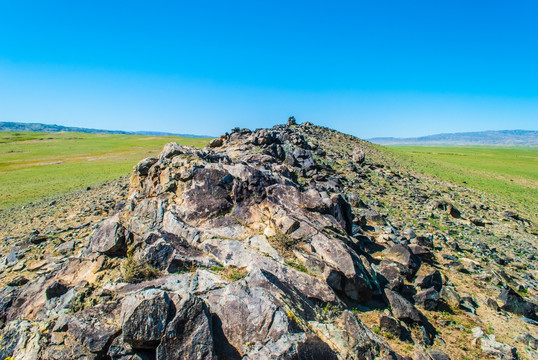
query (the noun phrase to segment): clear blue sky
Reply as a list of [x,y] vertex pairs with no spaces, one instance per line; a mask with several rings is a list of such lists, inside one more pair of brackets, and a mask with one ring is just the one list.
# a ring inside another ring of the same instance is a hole
[[538,129],[538,0],[440,1],[194,1],[18,1],[0,0],[0,121],[42,122],[73,126],[130,130],[149,130],[218,135],[235,126],[254,128],[283,123],[291,114],[301,121],[310,121],[362,137],[427,135],[432,133],[497,129]]

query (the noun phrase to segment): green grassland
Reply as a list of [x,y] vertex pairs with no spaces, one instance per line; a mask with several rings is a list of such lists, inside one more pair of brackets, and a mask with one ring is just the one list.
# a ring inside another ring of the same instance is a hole
[[0,209],[40,199],[46,196],[82,188],[127,175],[141,159],[158,154],[167,142],[177,142],[182,145],[203,147],[210,141],[205,138],[187,138],[172,136],[152,136],[101,134],[91,134],[71,132],[55,133],[21,132],[0,132]]
[[517,208],[533,219],[538,211],[538,148],[527,148],[523,147],[513,148],[489,147],[485,146],[469,147],[452,146],[448,147],[424,146],[391,146],[386,149],[401,158],[406,165],[423,172],[457,184],[462,184],[490,194],[494,194],[512,203]]

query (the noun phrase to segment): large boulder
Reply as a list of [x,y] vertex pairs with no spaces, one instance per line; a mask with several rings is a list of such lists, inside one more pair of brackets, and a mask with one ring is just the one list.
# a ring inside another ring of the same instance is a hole
[[404,297],[397,293],[388,289],[385,289],[385,294],[390,305],[391,310],[395,317],[401,320],[408,322],[415,322],[419,323],[422,321],[420,312],[407,300]]
[[438,291],[433,288],[428,288],[430,289],[423,290],[414,295],[415,304],[420,306],[427,310],[436,310],[438,306],[440,296]]
[[194,175],[192,181],[192,186],[182,194],[183,202],[178,208],[178,215],[186,222],[190,224],[196,224],[204,220],[222,215],[230,211],[233,206],[231,195],[231,191],[233,184],[233,176],[228,172],[224,170],[211,168],[198,168],[194,169]]
[[106,353],[111,342],[120,332],[119,327],[116,323],[117,306],[114,303],[98,305],[94,307],[86,309],[78,313],[69,320],[67,333],[74,341],[82,344],[92,353],[102,355]]
[[384,331],[385,331],[399,339],[403,341],[409,339],[410,335],[409,331],[396,319],[391,316],[381,312],[378,316],[379,322],[379,328]]
[[178,360],[182,359],[203,360],[217,359],[214,350],[211,316],[205,303],[199,298],[194,297],[187,300],[180,305],[176,315],[172,321],[168,324],[161,342],[156,351],[157,355],[157,360]]
[[422,289],[427,289],[433,287],[437,291],[441,291],[442,285],[443,287],[443,282],[441,273],[438,270],[434,269],[427,273],[417,276],[415,282],[415,286]]
[[412,278],[418,271],[422,263],[421,259],[411,251],[411,249],[406,245],[401,244],[397,244],[385,252],[384,260],[391,260],[399,263],[405,266],[408,270],[407,274],[408,279]]
[[394,290],[398,291],[402,286],[404,282],[406,276],[408,272],[407,268],[401,264],[393,261],[387,260],[382,260],[379,265],[374,268],[377,274],[377,278],[381,286],[389,288],[390,290]]
[[129,234],[126,229],[122,226],[118,214],[106,220],[94,231],[89,240],[89,247],[91,251],[102,253],[108,255],[124,255],[126,250],[126,244]]
[[[264,271],[256,271],[243,280],[233,283],[222,289],[210,292],[208,299],[211,311],[215,313],[222,325],[222,330],[229,343],[243,355],[249,353],[249,347],[245,344],[265,344],[269,342],[276,342],[283,336],[301,331],[304,326],[299,321],[313,317],[314,313],[309,302],[294,290],[283,284],[273,275]],[[302,306],[293,306],[294,302]]]
[[131,295],[125,298],[122,304],[121,314],[122,332],[123,340],[136,349],[152,349],[156,348],[165,332],[168,323],[175,313],[175,307],[165,291],[154,289],[149,289]]
[[362,164],[363,163],[365,159],[365,155],[364,151],[360,148],[356,147],[353,151],[352,157],[354,162],[360,164]]
[[498,297],[503,303],[502,308],[503,310],[527,317],[534,320],[538,320],[538,318],[536,314],[538,310],[538,305],[526,300],[520,295],[511,288],[507,286],[501,292]]

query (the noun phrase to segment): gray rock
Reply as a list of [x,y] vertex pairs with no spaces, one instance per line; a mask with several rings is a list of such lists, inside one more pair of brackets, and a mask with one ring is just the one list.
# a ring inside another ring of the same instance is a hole
[[123,341],[127,343],[136,349],[153,349],[157,347],[169,321],[174,314],[175,308],[167,293],[161,290],[153,289],[149,289],[129,296],[123,300],[121,312],[121,322]]
[[451,360],[449,356],[444,352],[441,350],[435,349],[433,349],[428,351],[428,354],[432,360]]
[[405,228],[402,232],[402,235],[408,239],[409,240],[411,240],[417,237],[417,236],[413,230],[409,228]]
[[422,263],[421,259],[413,253],[409,247],[405,245],[401,244],[397,244],[390,248],[389,250],[385,251],[385,255],[384,259],[394,261],[399,263],[405,266],[408,270],[408,278],[413,277],[418,271]]
[[440,292],[440,296],[450,307],[454,309],[458,309],[460,306],[461,298],[457,292],[452,288],[451,287],[443,286]]
[[207,299],[211,309],[218,317],[221,323],[223,333],[229,343],[243,355],[248,353],[245,343],[257,343],[276,342],[284,335],[301,331],[301,325],[297,322],[301,319],[312,319],[314,315],[311,304],[302,296],[293,289],[288,287],[271,274],[262,270],[253,272],[243,280],[233,283],[222,289],[210,292]]
[[102,354],[106,353],[108,344],[110,344],[113,338],[119,334],[119,327],[115,322],[115,316],[116,304],[104,304],[89,308],[78,313],[69,320],[67,333],[76,341],[84,345],[91,353]]
[[[337,349],[339,357],[345,359],[398,359],[397,355],[391,350],[385,342],[380,339],[361,322],[356,315],[345,309],[340,316],[331,323],[321,323],[310,321],[309,324],[318,335],[334,349]],[[382,357],[383,354],[388,357]]]
[[418,236],[410,241],[412,242],[410,243],[414,244],[422,246],[422,247],[427,249],[432,250],[434,245],[430,233],[430,236]]
[[410,336],[409,332],[406,328],[402,326],[398,320],[384,313],[380,313],[378,316],[379,320],[379,328],[384,331],[388,332],[397,338],[403,341],[407,340]]
[[195,297],[187,300],[180,305],[177,313],[173,320],[168,324],[166,330],[156,351],[157,355],[157,360],[168,360],[183,359],[204,360],[217,359],[214,350],[211,316],[206,305],[200,298]]
[[108,357],[113,360],[150,360],[155,359],[155,351],[153,350],[134,349],[128,344],[124,342],[122,336],[117,336],[112,342],[107,352]]
[[359,164],[361,164],[363,163],[365,159],[365,155],[364,151],[360,148],[355,148],[352,155],[353,161]]
[[269,342],[251,352],[242,359],[246,360],[269,359],[298,359],[321,360],[335,360],[339,359],[336,353],[325,343],[318,337],[312,334],[302,333],[286,334],[276,341]]
[[65,254],[69,254],[73,252],[75,248],[75,242],[74,240],[70,240],[61,244],[56,248],[56,252],[63,255]]
[[168,262],[174,252],[174,247],[163,239],[159,239],[148,247],[145,252],[143,259],[150,265],[155,268],[162,270],[166,269],[168,266]]
[[420,306],[427,310],[436,310],[438,306],[439,300],[439,294],[434,288],[430,288],[425,290],[420,291],[414,296],[415,304]]
[[162,163],[163,158],[164,159],[169,159],[174,157],[185,153],[189,153],[189,152],[188,148],[182,146],[174,142],[170,143],[168,143],[164,146],[163,150],[159,155],[159,159],[162,161],[158,163]]
[[440,291],[443,285],[442,276],[438,270],[435,269],[424,275],[419,275],[416,279],[414,285],[419,288],[424,289],[433,287],[436,291]]
[[507,286],[501,292],[498,297],[503,303],[501,308],[506,311],[521,315],[534,320],[538,320],[536,313],[538,310],[538,305],[526,300],[520,295],[511,288]]
[[90,238],[88,247],[92,250],[90,251],[102,253],[108,255],[124,255],[126,250],[126,241],[128,234],[125,228],[121,225],[118,214],[104,221],[93,233]]
[[395,262],[387,260],[383,260],[375,269],[377,276],[379,282],[382,287],[386,287],[392,290],[398,291],[402,286],[408,271],[402,264]]
[[515,348],[503,343],[497,342],[494,335],[486,335],[479,327],[471,329],[474,336],[473,344],[474,343],[479,340],[482,351],[487,355],[491,355],[503,360],[514,360],[518,359],[517,355],[516,348]]
[[208,146],[211,148],[215,148],[220,147],[223,145],[223,139],[221,138],[216,138],[211,140]]
[[231,195],[233,183],[233,178],[227,170],[206,167],[208,168],[195,168],[192,182],[193,186],[187,190],[182,194],[183,200],[182,204],[177,208],[179,217],[189,224],[197,224],[202,221],[222,215],[229,212],[233,206]]
[[140,175],[143,176],[147,175],[149,170],[158,160],[158,159],[153,157],[149,157],[149,158],[144,159],[138,163],[135,167],[135,171]]
[[407,300],[399,294],[388,289],[384,289],[385,293],[391,307],[391,310],[395,317],[401,320],[409,322],[421,322],[421,315],[419,311]]
[[144,238],[151,232],[158,232],[159,229],[163,221],[163,217],[167,206],[167,200],[150,197],[149,198],[145,198],[137,204],[128,220],[128,224],[125,224],[129,231],[143,238]]
[[415,244],[410,244],[409,247],[413,254],[417,256],[422,260],[425,261],[429,261],[434,259],[434,256],[432,252],[426,249],[419,245]]
[[317,299],[326,302],[331,302],[335,300],[335,293],[323,280],[279,263],[268,257],[262,255],[257,251],[246,247],[244,243],[236,240],[213,239],[203,242],[200,247],[206,252],[214,256],[222,264],[226,266],[246,267],[250,271],[261,269],[270,272],[279,278],[283,282],[298,289],[301,293],[310,298]]
[[338,194],[333,194],[330,199],[331,203],[330,211],[336,220],[340,225],[345,232],[350,235],[352,234],[353,216],[352,210],[349,204],[342,195]]

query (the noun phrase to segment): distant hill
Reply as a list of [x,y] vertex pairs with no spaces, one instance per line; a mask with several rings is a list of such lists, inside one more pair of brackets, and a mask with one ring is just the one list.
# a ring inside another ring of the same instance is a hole
[[508,146],[512,145],[533,146],[538,146],[538,131],[520,130],[502,130],[500,131],[466,132],[458,133],[447,133],[411,138],[405,138],[383,137],[367,139],[371,142],[382,145],[503,145]]
[[76,132],[100,134],[113,134],[136,135],[163,136],[175,136],[201,138],[211,138],[211,136],[202,135],[184,134],[150,131],[143,131],[131,132],[116,130],[108,130],[73,127],[68,127],[59,125],[55,125],[36,123],[3,122],[0,122],[0,131],[22,131],[45,132],[53,133],[60,132]]

